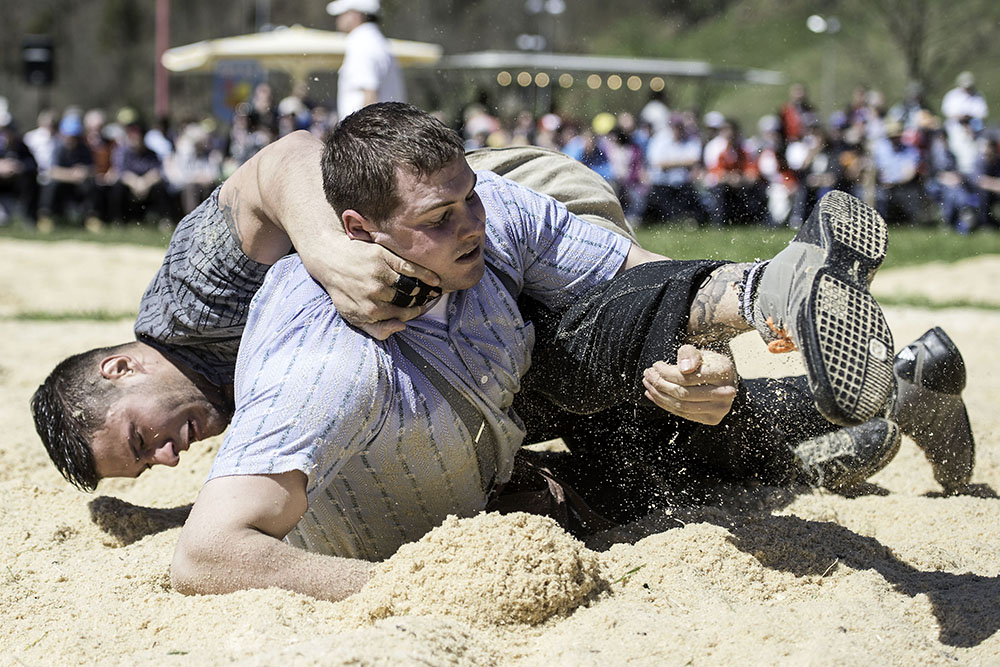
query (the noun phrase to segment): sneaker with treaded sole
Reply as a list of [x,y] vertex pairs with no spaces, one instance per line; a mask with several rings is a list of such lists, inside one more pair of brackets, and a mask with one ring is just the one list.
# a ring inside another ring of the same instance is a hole
[[904,434],[910,437],[923,451],[931,465],[935,479],[949,494],[967,486],[973,471],[975,456],[975,444],[966,408],[961,394],[966,384],[966,369],[963,358],[956,345],[940,327],[934,327],[899,352],[895,357],[894,368],[898,389],[894,415]]
[[796,348],[801,351],[816,406],[829,421],[846,426],[861,424],[882,413],[894,384],[892,365],[893,338],[880,307],[869,292],[869,286],[886,253],[888,234],[884,220],[875,210],[845,192],[833,191],[824,195],[788,246],[766,264],[757,289],[753,314],[754,324],[774,352]]
[[799,473],[798,479],[811,485],[831,489],[846,488],[861,483],[887,465],[898,451],[901,439],[899,427],[894,421],[879,417],[859,425],[839,429],[804,441],[795,446],[793,450]]

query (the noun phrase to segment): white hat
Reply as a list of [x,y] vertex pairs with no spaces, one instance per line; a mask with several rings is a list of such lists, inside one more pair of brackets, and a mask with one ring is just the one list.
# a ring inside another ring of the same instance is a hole
[[762,133],[773,132],[778,132],[781,127],[780,119],[775,114],[769,114],[761,117],[758,122],[758,128]]
[[348,11],[354,10],[366,14],[377,15],[380,11],[380,0],[335,0],[327,5],[326,9],[328,14],[335,16],[342,14]]
[[720,112],[713,110],[708,112],[704,115],[703,122],[706,127],[714,129],[720,129],[725,123],[725,116]]
[[303,102],[298,98],[293,96],[289,96],[282,99],[278,105],[278,116],[287,116],[289,115],[296,116],[304,112],[306,108]]

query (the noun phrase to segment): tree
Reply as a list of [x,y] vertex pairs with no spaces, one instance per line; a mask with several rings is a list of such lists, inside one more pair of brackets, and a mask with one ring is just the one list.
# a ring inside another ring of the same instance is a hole
[[940,89],[948,85],[963,62],[975,59],[995,38],[995,27],[1000,11],[993,0],[869,0],[855,0],[851,10],[861,18],[865,13],[874,12],[885,25],[889,37],[901,51],[909,80],[923,83],[926,88]]

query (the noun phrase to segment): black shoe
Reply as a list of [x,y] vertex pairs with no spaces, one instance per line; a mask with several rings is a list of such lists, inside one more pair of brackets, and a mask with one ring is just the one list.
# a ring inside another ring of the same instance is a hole
[[965,405],[961,395],[966,383],[966,368],[960,352],[948,335],[939,327],[934,327],[898,353],[893,363],[898,387],[894,415],[904,434],[912,438],[924,452],[932,467],[935,479],[948,492],[955,492],[968,484],[974,467],[975,444]]
[[797,479],[811,485],[832,489],[846,488],[862,482],[880,470],[895,456],[900,444],[900,430],[894,421],[879,417],[859,425],[836,430],[799,443],[793,449],[799,472]]
[[861,424],[880,414],[892,389],[892,336],[879,305],[867,290],[886,253],[888,235],[885,222],[876,211],[854,197],[839,191],[830,191],[818,203],[791,243],[767,264],[757,288],[752,321],[772,351],[801,350],[816,407],[829,421],[846,426]]

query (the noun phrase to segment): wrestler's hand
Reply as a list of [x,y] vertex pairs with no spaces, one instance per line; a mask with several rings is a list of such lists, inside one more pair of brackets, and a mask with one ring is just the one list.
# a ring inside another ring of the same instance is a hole
[[420,306],[402,307],[390,303],[397,295],[395,285],[401,273],[435,286],[440,282],[434,273],[402,259],[374,243],[351,239],[345,232],[343,224],[325,197],[321,169],[323,142],[302,130],[287,135],[265,147],[227,179],[219,194],[220,209],[230,214],[245,253],[257,262],[272,265],[294,247],[308,272],[331,296],[333,303],[345,320],[381,340],[405,327],[404,322],[420,314],[424,310]]
[[[397,297],[396,282],[401,275],[412,276],[432,286],[439,285],[439,280],[436,274],[416,264],[406,261],[377,244],[360,241],[347,241],[350,245],[349,255],[313,254],[309,262],[302,258],[310,274],[321,284],[331,297],[335,306],[344,319],[378,339],[383,339],[405,328],[405,322],[421,314],[424,309],[422,305],[403,307],[392,304],[392,300]],[[345,256],[349,256],[351,261],[337,261]]]
[[698,349],[691,345],[684,345],[679,349],[677,364],[670,364],[660,361],[644,371],[643,384],[646,390],[645,396],[663,409],[687,420],[710,425],[718,424],[729,412],[737,393],[737,375],[734,364],[729,357],[713,351]]

